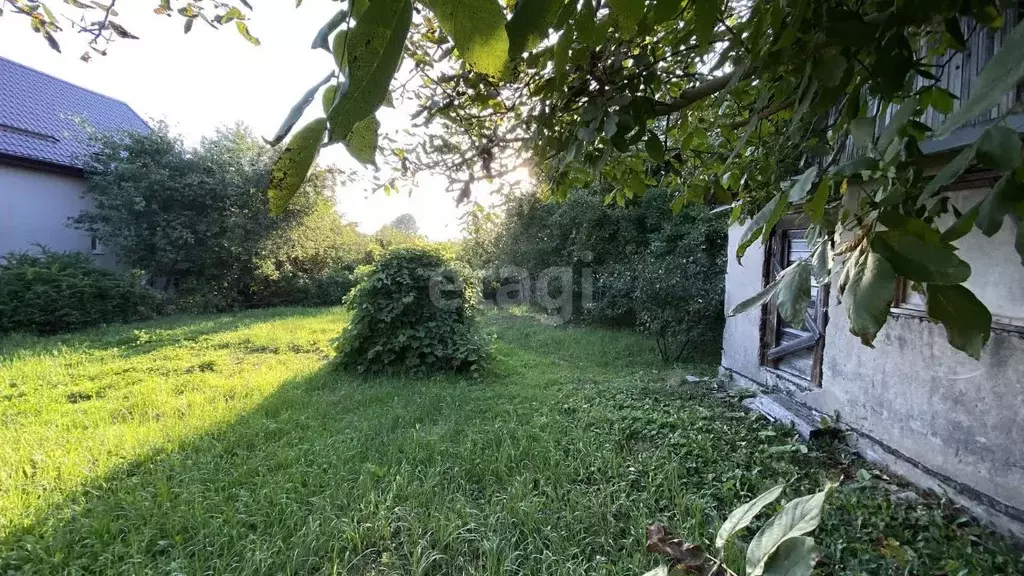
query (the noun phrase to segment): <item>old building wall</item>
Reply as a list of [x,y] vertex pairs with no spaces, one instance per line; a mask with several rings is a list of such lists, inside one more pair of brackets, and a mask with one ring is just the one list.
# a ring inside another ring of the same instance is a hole
[[[753,310],[728,320],[723,344],[723,369],[746,384],[761,385],[767,398],[783,396],[809,409],[808,414],[840,415],[840,422],[858,435],[865,455],[892,467],[921,485],[945,490],[996,526],[1024,537],[1024,329],[1024,268],[1013,244],[1018,224],[1008,218],[999,234],[990,239],[975,231],[957,242],[959,255],[972,265],[972,278],[967,284],[993,311],[996,327],[980,362],[948,346],[944,328],[925,319],[919,297],[910,294],[906,302],[897,306],[871,349],[850,333],[845,311],[834,290],[830,299],[820,387],[795,380],[759,364],[760,310]],[[730,261],[727,270],[726,309],[758,291],[762,284],[763,250],[751,250],[740,267],[733,256],[743,227],[730,230]],[[963,192],[956,196],[956,204],[968,207],[979,198],[979,192]]]
[[[759,308],[726,319],[723,336],[722,366],[747,378],[759,382],[763,382],[760,363],[760,335],[761,313]],[[728,233],[728,257],[724,301],[726,314],[742,301],[752,296],[763,288],[763,267],[765,256],[764,247],[759,240],[748,248],[741,262],[736,259],[736,250],[742,238],[745,226],[731,226]]]

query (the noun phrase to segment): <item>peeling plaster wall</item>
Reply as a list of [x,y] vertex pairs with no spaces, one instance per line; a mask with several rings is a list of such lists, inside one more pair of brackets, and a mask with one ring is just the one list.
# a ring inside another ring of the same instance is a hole
[[915,317],[892,316],[877,338],[874,350],[861,345],[858,339],[849,333],[847,319],[842,306],[833,300],[825,348],[822,389],[797,394],[797,399],[824,413],[841,412],[841,421],[875,438],[937,472],[1019,510],[1024,510],[1024,337],[1016,333],[994,332],[980,363],[949,347],[943,327]]
[[[952,489],[956,498],[1002,529],[1024,535],[1024,334],[1008,329],[996,329],[979,362],[949,346],[943,326],[895,309],[872,348],[865,347],[849,331],[845,312],[834,291],[831,296],[820,389],[781,378],[776,371],[759,366],[760,308],[727,320],[723,343],[722,367],[774,392],[780,392],[817,412],[829,415],[840,412],[842,423],[861,435],[863,446],[882,455],[872,459],[887,463],[902,461],[897,470],[923,486]],[[1012,245],[1017,226],[1008,220],[999,234],[989,240],[974,232],[958,242],[960,256],[970,263],[974,272],[968,284],[1004,324],[1020,324],[1024,311],[1024,268]],[[731,228],[725,299],[727,310],[758,291],[762,284],[763,249],[758,245],[749,250],[740,267],[733,256],[743,227]]]
[[[726,318],[723,337],[722,366],[763,384],[759,355],[761,312],[759,307],[737,316]],[[728,237],[729,241],[724,302],[726,314],[739,303],[760,291],[763,283],[764,246],[758,241],[748,248],[740,265],[735,256],[736,250],[742,237],[744,227],[732,226],[729,230]]]

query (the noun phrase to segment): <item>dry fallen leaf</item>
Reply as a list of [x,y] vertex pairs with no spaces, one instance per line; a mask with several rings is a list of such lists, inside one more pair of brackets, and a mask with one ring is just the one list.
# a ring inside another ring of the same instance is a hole
[[706,559],[706,555],[701,546],[696,544],[688,544],[683,539],[675,537],[668,533],[664,525],[657,523],[647,526],[647,551],[663,555],[671,559],[679,565],[690,568],[702,566]]

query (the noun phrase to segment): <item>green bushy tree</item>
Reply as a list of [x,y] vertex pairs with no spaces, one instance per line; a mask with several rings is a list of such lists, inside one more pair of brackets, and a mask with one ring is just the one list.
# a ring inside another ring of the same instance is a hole
[[88,256],[77,252],[59,253],[44,248],[38,253],[10,253],[0,258],[0,333],[29,332],[47,335],[109,323],[130,321],[154,316],[161,310],[162,300],[159,294],[143,286],[138,275],[119,273],[98,267]]
[[182,308],[209,311],[286,304],[339,304],[356,266],[366,263],[370,240],[342,221],[333,208],[335,171],[318,168],[312,171],[289,207],[280,216],[272,216],[264,190],[277,153],[241,125],[223,128],[191,147],[161,122],[151,132],[97,135],[97,150],[90,158],[86,194],[95,206],[73,219],[72,225],[92,233],[114,251],[123,265],[146,271],[154,286],[177,293]]
[[398,247],[387,252],[371,268],[364,271],[359,283],[349,297],[348,305],[353,311],[352,319],[336,341],[337,361],[341,367],[367,373],[405,373],[460,372],[473,371],[479,367],[487,352],[485,342],[475,328],[473,313],[473,287],[470,274],[459,266],[449,253],[436,246],[421,245]]
[[674,362],[684,357],[712,353],[719,349],[724,325],[724,289],[727,242],[727,217],[710,215],[704,210],[692,208],[667,221],[662,231],[650,235],[650,243],[634,265],[636,276],[632,289],[638,330],[654,336],[663,360]]
[[[470,242],[487,244],[492,267],[500,269],[509,266],[522,267],[535,276],[549,267],[567,266],[573,268],[574,290],[573,311],[576,319],[608,326],[633,328],[654,336],[663,357],[670,362],[689,354],[701,354],[717,349],[724,321],[723,299],[727,241],[727,216],[711,214],[703,207],[685,207],[675,215],[669,207],[670,191],[652,188],[643,195],[619,204],[605,204],[606,191],[600,188],[574,190],[563,202],[546,202],[532,195],[511,198],[496,231],[483,227],[481,232],[495,237]],[[581,290],[584,271],[590,269],[593,275],[594,297],[588,308],[583,306]]]

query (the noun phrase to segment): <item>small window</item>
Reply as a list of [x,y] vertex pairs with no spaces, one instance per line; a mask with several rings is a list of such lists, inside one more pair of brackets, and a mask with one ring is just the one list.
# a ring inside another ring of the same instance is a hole
[[914,283],[904,278],[899,278],[897,282],[896,294],[894,299],[893,308],[900,310],[921,311],[925,311],[925,297],[923,292],[919,291],[919,287],[915,287]]
[[[827,323],[828,286],[812,280],[811,297],[802,326],[790,325],[779,315],[774,297],[765,306],[762,321],[762,341],[761,358],[762,364],[796,377],[812,386],[821,386],[825,331]],[[809,257],[812,248],[805,236],[806,228],[796,227],[798,220],[787,218],[774,229],[766,254],[766,270],[765,285],[775,280],[781,272],[795,262]]]
[[[904,278],[899,278],[897,282],[896,291],[891,311],[892,314],[927,318],[926,297],[922,287]],[[1006,331],[1024,332],[1024,319],[999,314],[998,309],[994,310],[990,308],[992,315],[992,327]]]
[[105,250],[102,244],[96,236],[90,236],[90,248],[91,254],[96,255],[105,255]]

